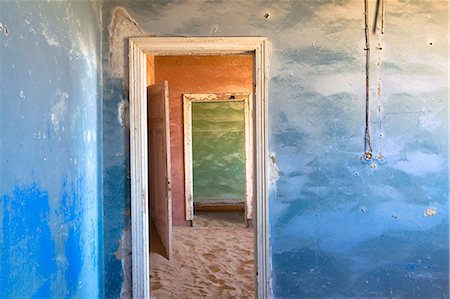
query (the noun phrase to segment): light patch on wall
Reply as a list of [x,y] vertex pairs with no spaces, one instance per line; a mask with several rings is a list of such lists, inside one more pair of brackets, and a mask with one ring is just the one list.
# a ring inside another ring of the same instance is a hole
[[440,155],[434,154],[429,154],[421,152],[414,152],[407,154],[406,160],[400,160],[391,167],[412,175],[421,176],[431,173],[439,172],[445,165],[445,160]]
[[[91,41],[93,40],[88,39],[83,35],[79,32],[77,30],[73,29],[71,33],[71,37],[70,41],[71,43],[71,50],[69,50],[69,55],[70,53],[69,59],[73,59],[74,56],[77,59],[83,58],[86,63],[87,70],[85,79],[91,79],[95,76],[97,69],[96,50],[96,45]],[[85,89],[86,83],[84,79],[81,83]]]
[[52,123],[54,126],[56,130],[58,130],[60,121],[63,119],[67,111],[68,99],[69,96],[67,92],[58,91],[58,95],[59,99],[53,107],[52,109],[51,118]]
[[359,74],[351,73],[342,73],[338,74],[325,74],[320,76],[314,77],[311,76],[310,84],[312,89],[319,92],[322,96],[329,96],[334,94],[343,93],[350,93],[354,92],[359,93],[363,93],[363,85],[361,84],[355,86],[353,82],[358,82],[361,78]]
[[45,38],[48,44],[53,47],[58,47],[60,46],[60,42],[55,38],[57,37],[52,36],[50,32],[45,28],[43,28],[41,32],[42,32],[42,34]]
[[279,173],[280,171],[276,163],[276,158],[274,153],[271,153],[269,157],[269,163],[270,167],[269,172],[270,170],[269,179],[270,183],[273,184],[279,179]]
[[362,0],[356,3],[353,1],[349,1],[345,3],[340,3],[338,6],[333,0],[332,2],[319,6],[316,12],[316,15],[324,19],[331,20],[335,21],[340,19],[347,20],[353,20],[360,21],[362,17],[362,13],[363,9],[362,4],[363,4]]
[[[447,83],[446,77],[440,74],[436,73],[436,75],[422,75],[418,74],[404,75],[399,75],[385,76],[384,82],[385,89],[389,90],[391,94],[397,93],[401,93],[407,90],[409,94],[414,95],[420,95],[426,93],[437,92],[446,87]],[[411,84],[412,81],[415,84]]]
[[83,140],[87,142],[88,143],[90,143],[93,136],[92,135],[94,134],[92,134],[90,129],[87,129],[89,130],[83,132]]
[[128,13],[124,8],[119,7],[114,10],[112,19],[109,27],[110,65],[112,74],[116,77],[122,79],[123,83],[127,86],[128,74],[128,38],[131,36],[142,36],[144,32],[133,18]]
[[427,208],[424,212],[424,216],[427,217],[431,217],[436,215],[437,213],[436,209],[432,208]]
[[129,101],[127,100],[122,100],[118,105],[118,120],[121,126],[125,128],[129,128],[129,121],[130,123],[129,116]]

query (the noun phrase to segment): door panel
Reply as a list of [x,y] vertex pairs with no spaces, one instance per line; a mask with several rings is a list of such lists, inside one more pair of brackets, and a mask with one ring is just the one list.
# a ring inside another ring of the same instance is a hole
[[162,85],[151,85],[147,87],[148,109],[148,130],[149,152],[149,196],[151,225],[156,229],[152,231],[157,233],[157,236],[151,236],[151,243],[158,236],[163,247],[163,254],[167,259],[171,259],[172,237],[172,206],[170,164],[170,137],[169,114],[168,83],[166,80]]

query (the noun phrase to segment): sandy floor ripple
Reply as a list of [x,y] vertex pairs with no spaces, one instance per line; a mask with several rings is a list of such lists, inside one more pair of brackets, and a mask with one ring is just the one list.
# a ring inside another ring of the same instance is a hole
[[245,227],[240,214],[225,212],[203,212],[197,215],[193,227],[173,227],[173,258],[169,261],[157,253],[150,253],[152,298],[253,298],[254,292],[254,278],[253,229]]

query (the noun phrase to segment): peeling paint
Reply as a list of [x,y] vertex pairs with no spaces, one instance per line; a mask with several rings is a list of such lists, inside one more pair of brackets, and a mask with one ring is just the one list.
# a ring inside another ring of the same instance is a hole
[[436,215],[437,214],[437,210],[433,208],[427,208],[424,212],[424,216],[427,217],[432,217]]
[[129,122],[130,124],[129,115],[129,101],[127,100],[122,100],[118,105],[118,120],[121,126],[127,129],[129,129]]
[[125,8],[117,7],[114,11],[112,19],[109,28],[109,45],[110,49],[109,58],[109,65],[113,76],[114,76],[122,80],[124,85],[128,87],[128,38],[131,37],[142,36],[144,32],[133,18],[129,14]]
[[269,176],[269,180],[271,184],[275,184],[278,179],[279,179],[279,175],[280,171],[276,163],[276,158],[274,153],[271,153],[269,156]]
[[114,254],[117,259],[121,261],[122,268],[123,282],[121,288],[120,294],[120,298],[131,298],[131,263],[131,227],[129,224],[123,231],[121,239],[118,241],[119,245],[118,249]]

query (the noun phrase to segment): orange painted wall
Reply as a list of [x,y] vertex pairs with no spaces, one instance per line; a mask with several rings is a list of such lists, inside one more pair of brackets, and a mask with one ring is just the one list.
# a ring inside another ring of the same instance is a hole
[[154,70],[149,70],[148,76],[154,76],[155,83],[160,83],[167,79],[169,83],[171,151],[173,218],[173,225],[185,225],[185,203],[184,180],[184,166],[183,101],[182,97],[183,93],[214,93],[237,92],[252,92],[252,55],[234,55],[232,56],[154,56]]

